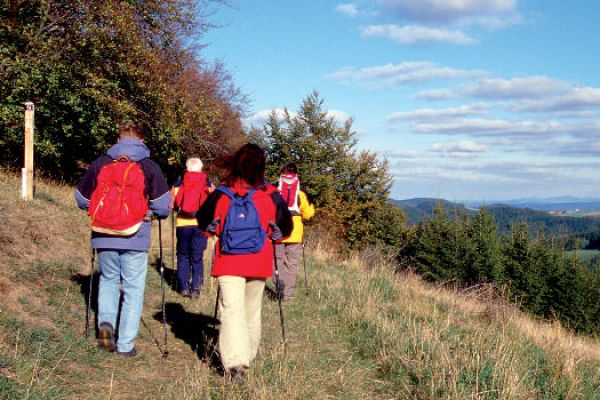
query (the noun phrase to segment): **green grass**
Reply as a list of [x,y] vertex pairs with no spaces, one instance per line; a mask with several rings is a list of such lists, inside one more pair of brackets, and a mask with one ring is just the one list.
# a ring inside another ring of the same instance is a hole
[[[584,339],[584,351],[568,333],[552,336],[553,327],[531,321],[510,307],[467,299],[455,293],[426,285],[413,276],[394,274],[390,269],[370,264],[368,269],[351,262],[340,263],[317,252],[307,251],[309,295],[305,296],[301,272],[294,300],[284,303],[287,346],[282,345],[278,303],[265,297],[263,305],[263,334],[258,356],[251,368],[249,385],[233,386],[214,365],[214,341],[218,332],[212,321],[216,291],[215,283],[208,275],[200,300],[181,299],[168,285],[166,291],[169,357],[162,359],[163,341],[160,319],[161,279],[153,264],[148,273],[143,319],[136,345],[142,353],[134,359],[121,359],[96,349],[93,338],[85,340],[85,289],[88,283],[89,255],[86,217],[74,208],[69,188],[42,183],[37,188],[39,196],[30,204],[23,204],[7,195],[19,183],[16,177],[0,174],[0,211],[16,230],[0,229],[0,249],[4,262],[0,266],[0,399],[318,399],[600,399],[600,346],[597,341]],[[165,224],[165,258],[170,273],[170,229]],[[152,257],[158,255],[155,230]]]

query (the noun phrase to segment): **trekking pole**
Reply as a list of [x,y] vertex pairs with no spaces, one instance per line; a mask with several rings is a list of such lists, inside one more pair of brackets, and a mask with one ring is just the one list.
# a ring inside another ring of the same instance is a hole
[[282,296],[281,285],[278,266],[277,259],[275,251],[275,243],[273,243],[273,249],[275,270],[277,295],[278,299],[280,315],[280,319],[282,335],[283,342],[284,346],[285,351],[286,340],[285,336],[284,319],[282,301]]
[[305,291],[305,295],[308,296],[308,290],[307,273],[305,255],[305,244],[306,243],[302,242],[302,254],[304,269],[304,275],[305,279],[304,281]]
[[169,354],[168,349],[167,337],[166,320],[165,290],[164,279],[163,249],[162,240],[162,228],[161,221],[162,220],[158,219],[159,231],[159,252],[160,274],[161,282],[162,302],[161,306],[162,310],[162,324],[163,328],[164,348],[162,352],[162,358],[167,358]]
[[93,278],[95,271],[95,249],[92,247],[91,254],[90,273],[89,282],[88,299],[86,309],[86,321],[85,336],[87,340],[89,336],[89,321],[91,305],[92,298],[93,284]]

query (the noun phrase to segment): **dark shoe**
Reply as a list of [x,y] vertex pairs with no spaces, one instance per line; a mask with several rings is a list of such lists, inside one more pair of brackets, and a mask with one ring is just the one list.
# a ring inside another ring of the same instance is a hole
[[193,289],[191,292],[191,298],[194,299],[198,299],[200,296],[200,290],[199,288],[197,289]]
[[191,293],[189,289],[184,289],[179,292],[181,296],[186,297],[191,297]]
[[246,384],[248,379],[247,375],[247,371],[245,367],[241,367],[237,368],[232,368],[229,370],[231,381],[235,384]]
[[131,350],[127,352],[122,352],[118,351],[115,353],[119,356],[124,357],[134,357],[138,354],[136,349],[135,347]]
[[97,341],[99,347],[109,352],[114,352],[116,348],[114,337],[113,327],[110,323],[104,322],[100,324],[99,329]]

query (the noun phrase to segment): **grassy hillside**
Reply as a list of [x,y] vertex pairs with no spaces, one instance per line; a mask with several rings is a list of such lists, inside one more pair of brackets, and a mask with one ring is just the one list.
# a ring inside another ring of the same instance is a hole
[[[209,277],[200,301],[184,300],[169,287],[167,291],[169,358],[161,359],[160,281],[154,265],[148,274],[143,321],[137,343],[142,355],[133,359],[121,359],[96,349],[93,339],[84,340],[86,290],[89,267],[88,220],[75,207],[70,187],[38,182],[35,201],[25,204],[18,200],[19,178],[0,172],[0,297],[0,399],[406,399],[600,399],[600,343],[596,340],[574,336],[556,324],[543,324],[528,318],[483,288],[460,293],[426,285],[412,274],[395,274],[375,255],[356,257],[342,262],[334,260],[323,243],[311,243],[307,257],[309,272],[309,296],[303,295],[301,278],[295,300],[285,304],[287,352],[282,345],[277,304],[264,296],[263,340],[247,386],[234,386],[221,376],[213,346],[219,324],[213,318],[216,287]],[[164,226],[165,248],[170,249],[170,227]],[[170,253],[166,252],[168,283],[172,281]],[[155,239],[152,255],[159,253]]]

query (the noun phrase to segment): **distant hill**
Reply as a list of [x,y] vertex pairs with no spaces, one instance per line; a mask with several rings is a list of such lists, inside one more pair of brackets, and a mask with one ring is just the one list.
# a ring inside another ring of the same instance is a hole
[[[563,237],[593,232],[600,231],[600,217],[574,217],[554,216],[545,211],[524,207],[517,207],[505,204],[493,204],[486,207],[497,223],[501,233],[509,232],[512,225],[524,222],[528,225],[532,234],[542,231],[546,235],[554,235]],[[431,216],[435,207],[440,204],[448,211],[449,215],[454,213],[474,215],[479,209],[441,199],[429,198],[415,198],[404,200],[393,200],[393,203],[402,208],[407,214],[408,218],[407,223],[411,225],[417,224]]]
[[[581,198],[570,196],[560,196],[562,197],[540,198],[528,198],[507,200],[499,202],[495,201],[491,202],[487,202],[487,204],[503,204],[514,207],[521,208],[527,208],[544,211],[573,211],[577,210],[583,212],[587,212],[600,211],[600,199],[588,197]],[[484,203],[480,201],[465,201],[466,206],[477,208]]]

